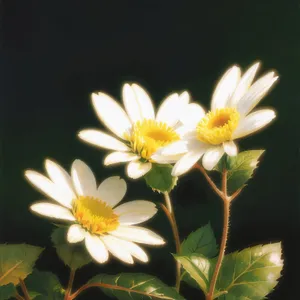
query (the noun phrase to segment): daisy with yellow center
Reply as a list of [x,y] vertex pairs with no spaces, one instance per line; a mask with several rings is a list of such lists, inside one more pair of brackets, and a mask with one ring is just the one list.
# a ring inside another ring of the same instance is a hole
[[[163,102],[155,115],[154,107],[150,98],[146,91],[137,84],[126,84],[123,86],[122,97],[125,110],[113,99],[108,95],[100,92],[92,94],[92,102],[95,110],[100,120],[117,138],[99,130],[89,129],[83,130],[79,132],[79,138],[87,142],[96,146],[115,151],[106,156],[104,163],[105,165],[109,165],[124,162],[128,162],[127,171],[128,176],[132,178],[138,178],[144,175],[151,170],[152,164],[157,162],[151,156],[162,147],[176,143],[181,140],[181,135],[178,126],[181,115],[185,109],[189,102],[189,96],[187,92],[180,94],[174,93],[167,97]],[[171,158],[174,163],[180,156]]]
[[242,77],[240,68],[236,66],[231,67],[224,75],[218,83],[213,95],[211,105],[211,109],[207,114],[200,105],[193,103],[187,106],[181,118],[183,125],[179,130],[183,133],[183,137],[180,143],[164,147],[152,155],[152,158],[157,160],[161,163],[168,163],[169,157],[173,158],[181,154],[180,158],[175,164],[172,172],[173,176],[178,176],[188,171],[203,156],[202,163],[207,170],[212,170],[216,165],[225,152],[230,156],[235,156],[238,152],[237,146],[234,141],[235,140],[253,133],[265,126],[275,118],[275,112],[271,109],[262,109],[252,112],[251,111],[262,99],[268,92],[278,78],[272,71],[266,74],[253,83],[254,78],[259,66],[258,62],[249,68]]
[[46,160],[45,166],[48,177],[29,169],[25,173],[26,178],[36,187],[48,197],[57,202],[57,204],[49,202],[39,202],[31,205],[30,209],[37,214],[54,219],[66,221],[70,224],[67,235],[67,239],[69,243],[76,243],[84,241],[86,248],[95,261],[103,263],[108,260],[109,252],[114,256],[124,262],[129,264],[133,264],[133,257],[143,262],[148,262],[148,257],[144,250],[135,243],[154,245],[161,245],[165,243],[163,239],[155,233],[148,229],[135,225],[146,221],[153,217],[157,211],[155,204],[149,201],[141,200],[137,200],[118,205],[126,193],[126,182],[118,177],[110,177],[106,179],[97,187],[96,179],[92,171],[84,162],[77,160],[73,162],[70,176],[61,166],[50,160]]

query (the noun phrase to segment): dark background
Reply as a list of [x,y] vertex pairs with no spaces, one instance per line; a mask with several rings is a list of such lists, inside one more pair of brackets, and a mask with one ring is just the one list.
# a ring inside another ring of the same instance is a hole
[[[45,157],[54,158],[68,169],[75,158],[80,158],[90,165],[100,180],[112,175],[124,176],[124,166],[105,168],[102,163],[105,152],[78,141],[76,134],[82,128],[100,126],[90,102],[90,93],[96,90],[102,90],[120,99],[121,85],[126,81],[136,81],[146,87],[157,105],[165,95],[175,90],[188,89],[196,100],[201,101],[207,108],[216,81],[226,68],[235,63],[245,68],[257,60],[264,62],[260,72],[276,69],[281,79],[271,94],[266,97],[261,106],[272,106],[278,111],[278,118],[269,128],[258,134],[240,141],[240,149],[258,149],[263,148],[267,150],[254,177],[233,206],[229,240],[227,251],[232,251],[256,244],[282,241],[285,264],[282,279],[269,299],[283,300],[298,299],[300,263],[299,259],[300,217],[297,170],[299,166],[300,50],[300,2],[291,0],[211,1],[77,1],[45,1],[8,0],[1,3],[2,16],[1,93],[2,152],[1,159],[2,196],[1,215],[1,242],[16,243],[24,242],[48,247],[38,265],[42,270],[51,270],[59,275],[65,286],[68,278],[68,271],[52,249],[49,237],[53,228],[50,222],[30,214],[27,207],[34,201],[42,198],[24,179],[24,169],[31,168],[42,171]],[[172,193],[182,240],[190,232],[210,221],[219,239],[221,231],[222,211],[220,202],[210,189],[200,173],[193,171],[181,178],[179,185]],[[102,272],[113,274],[120,272],[136,271],[154,274],[170,285],[174,283],[174,265],[170,252],[174,252],[171,230],[163,214],[159,213],[148,225],[169,239],[168,246],[157,249],[147,248],[151,256],[151,264],[143,265],[138,263],[133,267],[125,266],[113,259],[106,265],[89,265],[78,272],[74,286],[80,286],[92,275]],[[160,201],[160,196],[147,189],[143,180],[131,181],[127,179],[129,184],[127,199],[141,198]],[[182,283],[182,293],[188,300],[202,299],[199,291],[191,289]],[[107,299],[98,290],[91,291],[79,299]]]

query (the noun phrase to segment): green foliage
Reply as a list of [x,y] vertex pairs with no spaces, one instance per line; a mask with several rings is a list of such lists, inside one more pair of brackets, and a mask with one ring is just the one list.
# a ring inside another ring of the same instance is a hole
[[229,157],[228,155],[224,155],[218,164],[214,169],[221,172],[225,169],[229,170],[228,171],[227,176],[227,183],[228,193],[230,194],[234,192],[245,185],[248,180],[252,177],[253,173],[257,166],[259,158],[263,154],[264,150],[252,150],[248,151],[240,152],[237,156],[233,157]]
[[85,249],[81,244],[71,244],[67,242],[66,237],[67,233],[67,229],[60,227],[61,228],[56,228],[53,232],[51,236],[52,241],[56,249],[58,255],[63,262],[69,267],[74,270],[78,269],[92,261],[92,259]]
[[0,300],[6,300],[11,298],[16,294],[16,290],[15,286],[11,283],[6,285],[0,286]]
[[23,244],[15,244],[11,245],[3,244],[0,247],[0,286],[8,285],[10,283],[16,285],[19,283],[19,279],[24,279],[31,273],[35,263],[39,256],[44,249],[39,247]]
[[169,192],[173,189],[177,182],[177,177],[173,177],[171,174],[172,170],[172,166],[168,164],[161,164],[163,165],[153,163],[152,168],[144,177],[148,186],[149,186],[154,190],[158,191],[159,192]]
[[177,293],[175,289],[164,284],[162,281],[155,277],[150,275],[138,273],[124,273],[116,275],[111,275],[101,274],[96,276],[89,281],[89,283],[100,283],[104,285],[100,287],[103,292],[110,297],[122,300],[148,300],[152,299],[154,300],[158,299],[179,300],[184,300],[184,298]]
[[50,272],[41,272],[35,269],[32,274],[28,276],[25,282],[28,290],[32,298],[36,300],[50,299],[53,300],[64,300],[64,290],[61,285],[56,275]]

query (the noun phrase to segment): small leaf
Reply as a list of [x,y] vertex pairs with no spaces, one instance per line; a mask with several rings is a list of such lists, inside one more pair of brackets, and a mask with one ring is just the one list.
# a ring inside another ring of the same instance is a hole
[[113,298],[123,300],[148,300],[152,299],[156,300],[158,299],[175,300],[185,300],[182,296],[177,293],[175,289],[164,284],[162,281],[155,277],[150,275],[138,273],[124,273],[116,275],[111,275],[101,274],[96,276],[89,281],[89,283],[100,283],[104,285],[100,289],[107,295]]
[[217,299],[221,300],[242,299],[261,300],[271,292],[277,284],[283,266],[283,262],[281,258],[281,243],[273,243],[275,244],[260,245],[237,252],[232,253],[225,256],[219,275],[216,286],[218,291],[227,291],[227,293]]
[[4,300],[11,299],[16,293],[17,292],[15,286],[11,283],[6,285],[0,286],[0,300]]
[[33,299],[32,295],[35,295],[34,299],[39,300],[43,299],[44,297],[48,297],[44,299],[63,300],[64,298],[64,290],[61,285],[56,275],[50,272],[41,272],[37,270],[34,270],[32,274],[27,278],[25,282],[28,290]]
[[67,232],[67,228],[56,228],[51,235],[52,241],[56,249],[58,255],[63,262],[72,269],[75,270],[80,268],[85,265],[86,265],[92,261],[92,259],[85,249],[82,244],[71,244],[67,242],[66,237]]
[[3,244],[0,247],[0,286],[6,285],[10,283],[16,285],[19,283],[19,279],[24,279],[31,273],[35,263],[39,256],[44,249],[39,247],[23,244],[15,244],[11,245]]
[[259,158],[263,154],[264,150],[252,150],[248,151],[240,152],[236,157],[231,157],[224,155],[214,170],[221,172],[226,168],[228,170],[227,177],[227,183],[228,193],[231,194],[240,188],[252,177],[253,173],[257,166]]
[[171,174],[173,166],[166,164],[161,165],[153,163],[151,169],[144,177],[148,186],[149,186],[154,190],[158,191],[159,192],[169,192],[173,189],[177,182],[177,177],[173,177]]

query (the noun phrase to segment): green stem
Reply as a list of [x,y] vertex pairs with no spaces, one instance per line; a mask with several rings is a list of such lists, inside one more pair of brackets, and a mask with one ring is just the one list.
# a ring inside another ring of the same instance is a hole
[[65,294],[64,300],[69,300],[73,298],[70,297],[73,284],[75,275],[75,270],[71,270],[70,273],[69,281],[68,284]]

